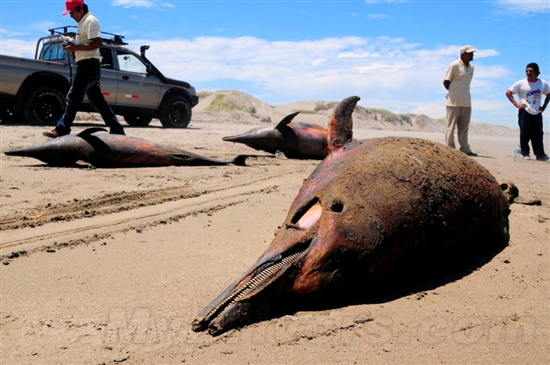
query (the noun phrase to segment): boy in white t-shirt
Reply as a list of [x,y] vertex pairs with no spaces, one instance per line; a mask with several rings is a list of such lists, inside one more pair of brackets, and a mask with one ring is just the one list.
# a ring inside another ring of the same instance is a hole
[[[518,122],[520,129],[520,146],[523,159],[530,160],[529,140],[531,144],[534,153],[538,161],[549,161],[550,157],[544,152],[543,137],[543,122],[542,113],[546,108],[550,100],[550,87],[546,81],[538,78],[540,73],[538,64],[534,63],[529,63],[526,67],[526,79],[519,80],[515,83],[506,91],[506,95],[512,104],[518,108]],[[518,94],[520,100],[518,103],[512,94]],[[541,107],[542,94],[546,96],[544,102]]]

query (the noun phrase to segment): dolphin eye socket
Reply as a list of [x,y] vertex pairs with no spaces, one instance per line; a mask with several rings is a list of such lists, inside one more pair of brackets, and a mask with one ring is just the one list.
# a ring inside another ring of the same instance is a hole
[[315,198],[305,206],[296,213],[291,222],[298,225],[299,227],[304,229],[310,227],[316,223],[319,219],[322,213],[323,208],[320,203],[318,198]]
[[343,210],[343,204],[340,202],[336,201],[332,203],[332,204],[328,210],[338,213],[341,213]]

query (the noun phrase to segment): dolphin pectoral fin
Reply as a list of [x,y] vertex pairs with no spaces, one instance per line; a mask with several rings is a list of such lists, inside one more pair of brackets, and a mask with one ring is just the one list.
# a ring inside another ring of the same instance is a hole
[[246,162],[247,158],[252,156],[254,155],[238,155],[238,156],[234,158],[232,162],[234,165],[241,166],[246,166]]
[[288,115],[279,122],[275,128],[276,129],[280,130],[280,129],[285,127],[292,121],[294,117],[300,113],[300,111],[293,113]]
[[246,154],[242,154],[244,155],[239,155],[233,159],[230,163],[231,163],[237,166],[247,166],[245,161],[249,158],[275,158],[275,156],[273,155],[266,155]]
[[361,99],[357,96],[351,96],[341,101],[334,109],[328,123],[328,146],[330,153],[352,140],[353,136],[352,129],[353,127],[352,114],[357,103]]

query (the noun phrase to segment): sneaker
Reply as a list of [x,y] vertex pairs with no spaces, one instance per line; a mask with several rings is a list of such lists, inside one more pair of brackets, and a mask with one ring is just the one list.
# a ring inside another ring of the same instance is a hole
[[545,156],[537,157],[537,161],[550,161],[550,157],[547,155],[543,155]]
[[523,155],[522,159],[525,160],[531,160],[531,159],[530,155]]
[[52,129],[54,130],[48,131],[43,132],[43,135],[49,138],[56,138],[61,136],[57,131],[56,129]]
[[468,152],[464,152],[465,154],[469,156],[474,157],[478,156],[479,155],[471,151]]

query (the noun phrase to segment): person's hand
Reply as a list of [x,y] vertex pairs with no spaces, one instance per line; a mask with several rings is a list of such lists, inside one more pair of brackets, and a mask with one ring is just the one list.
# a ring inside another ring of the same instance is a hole
[[69,52],[74,52],[76,47],[75,44],[69,41],[66,41],[62,43],[64,45],[63,49]]
[[515,104],[518,109],[525,109],[527,105],[523,103],[517,103]]

